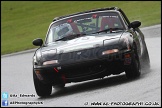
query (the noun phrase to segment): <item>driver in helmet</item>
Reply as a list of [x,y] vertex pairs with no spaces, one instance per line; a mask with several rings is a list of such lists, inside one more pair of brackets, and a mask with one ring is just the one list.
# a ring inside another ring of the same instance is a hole
[[73,34],[73,30],[70,24],[66,23],[60,26],[57,34],[58,34],[59,39]]

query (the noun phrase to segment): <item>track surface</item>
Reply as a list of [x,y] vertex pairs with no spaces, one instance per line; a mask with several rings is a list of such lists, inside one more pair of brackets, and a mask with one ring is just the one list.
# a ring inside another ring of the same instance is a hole
[[[56,107],[61,106],[65,107],[76,106],[80,106],[84,107],[90,106],[94,107],[103,106],[107,107],[114,106],[145,106],[150,107],[155,106],[161,106],[161,25],[158,26],[142,28],[144,34],[150,57],[151,63],[151,70],[143,70],[140,78],[133,80],[127,80],[124,73],[117,76],[110,76],[103,79],[99,79],[82,82],[78,83],[74,83],[66,84],[66,88],[63,90],[59,90],[53,89],[52,95],[49,97],[41,98],[37,96],[34,88],[32,72],[32,57],[34,52],[27,53],[9,56],[1,56],[1,92],[8,92],[9,95],[13,95],[14,94],[19,96],[17,97],[13,97],[9,96],[8,101],[9,101],[9,106],[15,106],[13,107],[24,106],[30,106],[34,107],[38,106],[43,107],[43,106]],[[28,104],[29,105],[21,104],[17,104],[11,105],[10,102],[21,102],[40,102],[44,103],[39,105],[33,104],[34,105]],[[34,96],[32,97],[20,97],[20,94],[29,94]],[[125,105],[129,103],[133,103],[136,105]]]

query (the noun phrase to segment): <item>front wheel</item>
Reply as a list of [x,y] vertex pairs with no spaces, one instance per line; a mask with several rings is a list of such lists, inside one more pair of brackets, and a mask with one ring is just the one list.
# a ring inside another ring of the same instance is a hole
[[141,73],[141,67],[138,55],[136,54],[138,53],[133,53],[132,56],[131,64],[125,68],[126,77],[130,79],[133,78],[139,77]]
[[50,84],[45,84],[40,81],[39,80],[36,75],[34,71],[33,72],[33,78],[36,92],[38,96],[47,96],[51,94],[52,89],[52,85]]

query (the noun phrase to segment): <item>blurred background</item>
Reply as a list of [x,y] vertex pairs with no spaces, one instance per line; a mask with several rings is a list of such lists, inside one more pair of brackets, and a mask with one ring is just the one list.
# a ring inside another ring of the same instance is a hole
[[37,38],[41,38],[44,40],[50,23],[51,23],[54,17],[61,16],[83,11],[90,10],[98,8],[111,7],[118,7],[122,9],[125,13],[129,19],[130,21],[137,20],[141,21],[142,22],[142,26],[141,27],[151,26],[152,25],[161,24],[161,1],[1,1],[1,55],[31,49],[36,47],[32,45],[32,43],[33,39]]

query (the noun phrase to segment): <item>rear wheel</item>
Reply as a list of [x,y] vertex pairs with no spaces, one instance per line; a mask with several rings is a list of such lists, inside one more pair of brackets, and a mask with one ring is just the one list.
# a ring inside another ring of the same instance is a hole
[[36,92],[38,96],[47,96],[51,94],[52,89],[52,85],[50,84],[45,84],[39,81],[39,80],[36,75],[34,71],[33,72],[33,78]]
[[141,72],[141,67],[138,55],[135,49],[134,48],[134,53],[132,54],[131,63],[128,67],[127,65],[125,69],[126,77],[129,78],[135,78],[140,76]]

